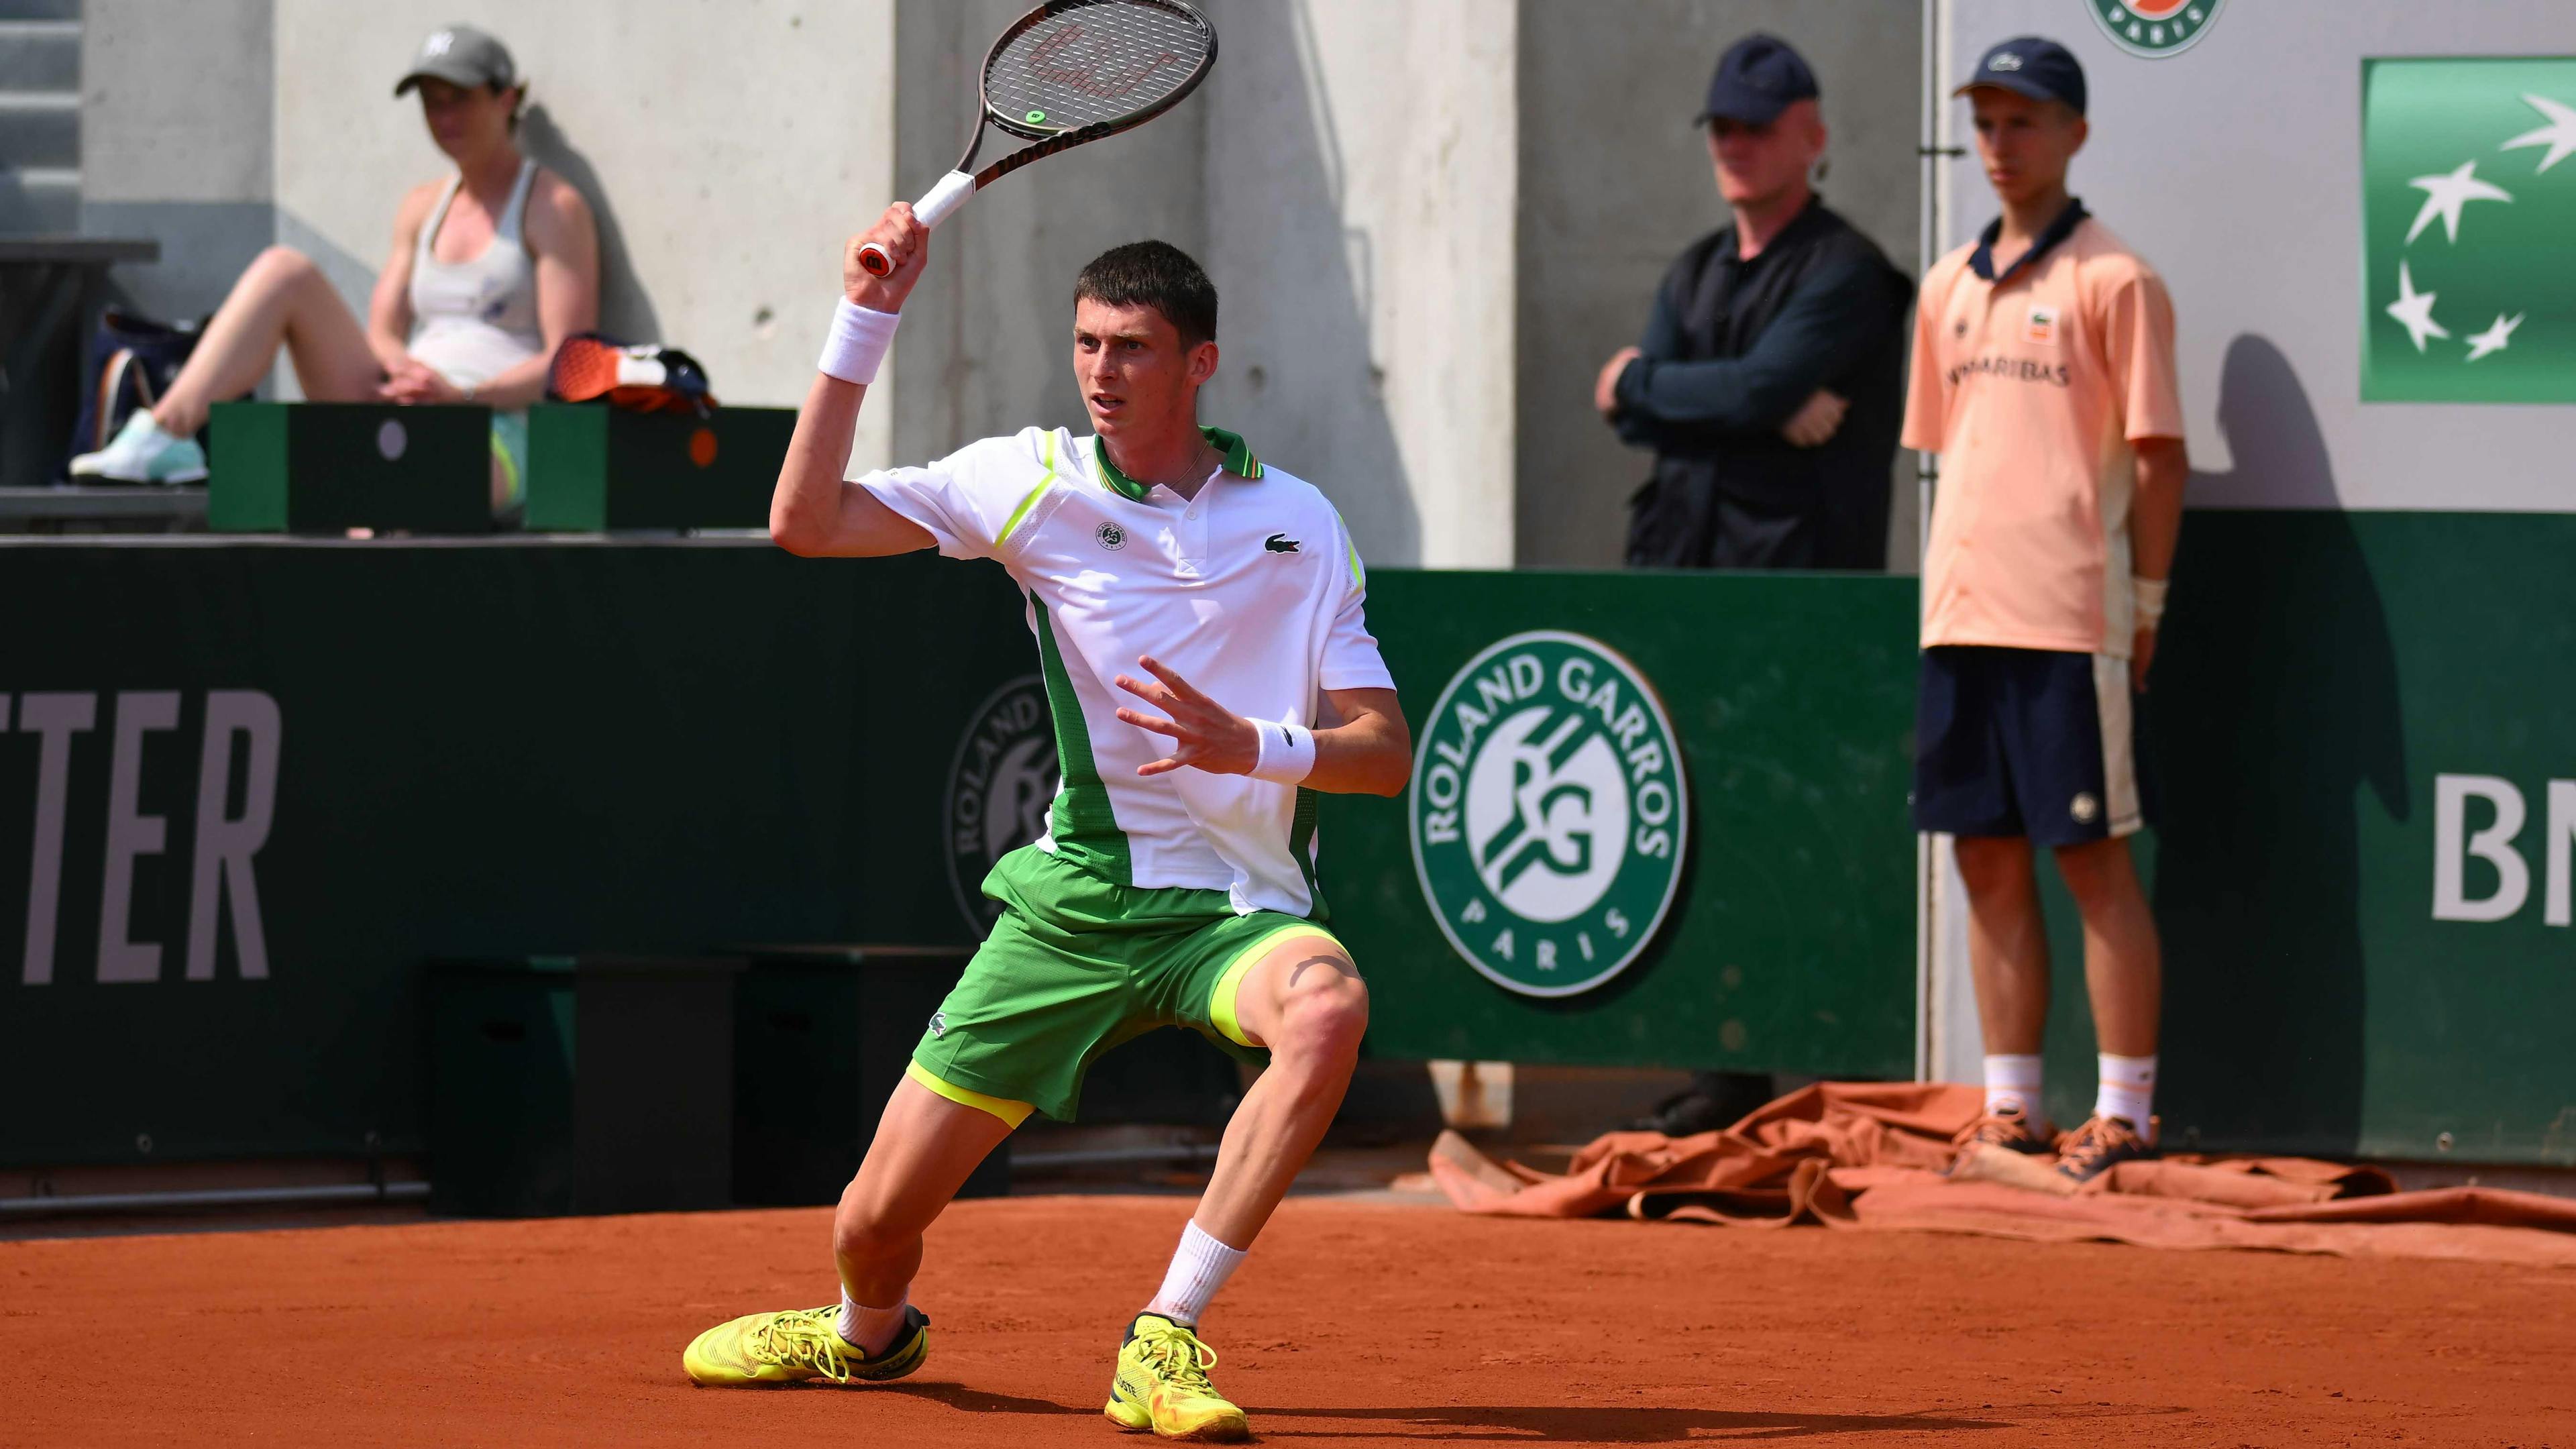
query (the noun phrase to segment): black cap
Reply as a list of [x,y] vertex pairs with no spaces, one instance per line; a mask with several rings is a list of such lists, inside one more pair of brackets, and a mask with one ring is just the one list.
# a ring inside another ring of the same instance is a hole
[[1961,96],[1983,86],[2002,89],[2037,100],[2063,102],[2080,115],[2087,109],[2087,86],[2083,70],[2071,52],[2057,42],[2036,36],[2024,36],[2003,40],[1987,50],[1970,78],[1952,94]]
[[506,89],[518,83],[511,56],[499,40],[479,29],[461,24],[441,28],[427,36],[412,66],[396,87],[394,94],[400,97],[426,79],[436,79],[469,89],[483,87]]
[[1755,125],[1767,124],[1795,101],[1819,97],[1815,76],[1801,56],[1783,40],[1757,33],[1738,41],[1721,56],[1708,88],[1706,105],[1693,124],[1704,125],[1717,118]]

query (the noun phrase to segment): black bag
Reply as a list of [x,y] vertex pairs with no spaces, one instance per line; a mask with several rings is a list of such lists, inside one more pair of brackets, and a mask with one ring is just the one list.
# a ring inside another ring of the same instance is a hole
[[98,451],[114,438],[136,409],[153,406],[175,379],[202,335],[203,322],[164,323],[109,307],[105,309],[85,350],[82,374],[86,386],[70,452],[56,471],[57,482],[68,477],[69,456]]

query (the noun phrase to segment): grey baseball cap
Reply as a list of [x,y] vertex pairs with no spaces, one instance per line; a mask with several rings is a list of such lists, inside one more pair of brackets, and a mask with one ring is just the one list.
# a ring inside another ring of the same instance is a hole
[[513,58],[498,39],[474,27],[460,24],[443,27],[427,36],[411,68],[394,89],[398,98],[428,78],[468,88],[481,87],[508,88],[518,83]]

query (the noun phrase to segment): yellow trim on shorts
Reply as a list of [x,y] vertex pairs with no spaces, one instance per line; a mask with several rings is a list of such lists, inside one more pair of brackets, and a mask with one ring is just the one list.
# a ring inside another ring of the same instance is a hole
[[1021,1125],[1034,1109],[1031,1104],[984,1094],[947,1082],[914,1061],[907,1063],[906,1076],[936,1094],[959,1104],[983,1111],[1000,1119],[1013,1128]]
[[1209,1007],[1210,1020],[1227,1039],[1249,1048],[1260,1049],[1260,1045],[1249,1040],[1239,1022],[1236,1010],[1237,996],[1242,978],[1256,962],[1283,941],[1299,936],[1311,936],[1322,940],[1347,957],[1349,951],[1329,930],[1311,923],[1301,922],[1268,932],[1243,949],[1228,966],[1212,990]]

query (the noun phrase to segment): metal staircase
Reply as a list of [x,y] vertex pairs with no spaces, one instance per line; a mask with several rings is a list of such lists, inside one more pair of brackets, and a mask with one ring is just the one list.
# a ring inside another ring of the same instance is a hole
[[0,0],[0,234],[69,233],[78,230],[80,205],[80,0]]

